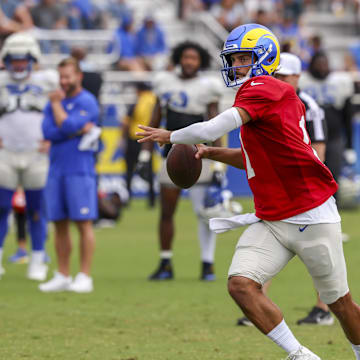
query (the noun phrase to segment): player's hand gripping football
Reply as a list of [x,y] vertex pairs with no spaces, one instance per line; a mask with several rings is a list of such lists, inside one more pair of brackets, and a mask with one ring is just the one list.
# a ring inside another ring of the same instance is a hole
[[144,131],[140,132],[136,132],[136,135],[142,137],[142,138],[138,140],[139,143],[143,143],[151,141],[156,142],[158,142],[160,146],[170,143],[170,137],[171,131],[170,131],[163,129],[155,128],[141,125],[137,126]]

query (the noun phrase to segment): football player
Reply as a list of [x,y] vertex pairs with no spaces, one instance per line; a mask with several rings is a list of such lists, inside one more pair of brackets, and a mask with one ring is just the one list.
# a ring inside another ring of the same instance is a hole
[[8,228],[8,216],[11,209],[11,200],[14,192],[19,185],[25,190],[27,209],[27,217],[32,243],[32,252],[27,273],[27,278],[40,281],[46,279],[47,267],[44,263],[45,252],[44,247],[46,236],[46,222],[42,207],[43,199],[43,193],[48,171],[48,143],[44,141],[41,130],[42,112],[47,101],[47,93],[56,87],[58,80],[56,73],[51,70],[35,71],[35,67],[38,63],[41,55],[38,44],[33,37],[25,33],[17,33],[7,38],[1,52],[1,59],[5,66],[6,71],[0,72],[0,273],[5,273],[1,263],[3,244]]
[[349,73],[330,70],[328,58],[324,52],[317,52],[312,58],[309,65],[308,71],[303,73],[299,82],[299,87],[306,93],[310,95],[324,108],[328,131],[328,136],[326,152],[326,163],[337,182],[341,171],[344,164],[344,160],[351,165],[355,163],[356,159],[356,153],[353,149],[352,144],[352,123],[351,98],[355,91],[353,81]]
[[[200,123],[218,114],[218,103],[221,96],[221,85],[214,79],[200,72],[210,66],[210,56],[201,46],[193,42],[185,42],[180,44],[173,50],[172,59],[175,69],[171,72],[160,73],[154,82],[154,91],[157,96],[157,100],[150,125],[154,127],[160,126],[163,111],[166,121],[166,128],[170,130],[180,129],[194,123]],[[160,190],[160,201],[161,211],[159,228],[160,252],[160,263],[158,268],[148,279],[153,280],[173,279],[173,271],[171,262],[172,254],[172,243],[175,230],[173,218],[181,192],[180,188],[174,185],[168,176],[166,169],[166,162],[165,160],[159,174]],[[203,169],[197,184],[188,190],[194,209],[199,218],[198,233],[201,250],[202,269],[201,280],[210,281],[215,279],[213,269],[215,246],[215,234],[209,230],[208,222],[200,215],[207,188],[212,179],[212,173],[209,160],[204,160]],[[151,158],[152,145],[149,143],[144,145],[139,155],[139,168],[144,167]],[[172,145],[167,145],[162,156],[166,157]],[[217,139],[213,140],[219,146],[221,142]]]
[[[356,359],[360,360],[360,308],[352,299],[347,282],[346,267],[341,238],[341,221],[333,195],[338,187],[330,171],[321,161],[313,150],[305,125],[305,107],[292,86],[271,76],[278,67],[280,59],[280,46],[274,34],[263,25],[247,24],[238,27],[229,34],[221,54],[224,65],[222,72],[227,87],[239,87],[233,107],[223,112],[209,121],[192,125],[176,131],[141,126],[138,135],[143,137],[139,142],[156,141],[160,144],[175,143],[197,144],[216,139],[230,131],[240,127],[241,149],[234,149],[200,146],[196,158],[210,158],[246,170],[248,181],[254,195],[256,215],[249,218],[249,226],[239,239],[229,271],[228,289],[231,296],[249,319],[259,330],[288,353],[288,360],[300,359],[319,360],[318,356],[300,344],[287,325],[280,310],[262,291],[263,285],[280,271],[297,254],[309,271],[321,299],[337,317],[356,355]],[[235,227],[236,219],[232,217],[228,228]],[[218,219],[210,219],[210,226],[217,223]]]

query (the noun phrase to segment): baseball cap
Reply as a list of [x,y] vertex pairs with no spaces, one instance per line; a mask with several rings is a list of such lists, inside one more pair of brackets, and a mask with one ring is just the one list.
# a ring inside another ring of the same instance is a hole
[[285,75],[300,75],[301,73],[301,61],[298,56],[297,56],[293,54],[284,52],[280,54],[280,65],[279,70],[276,71],[276,74]]

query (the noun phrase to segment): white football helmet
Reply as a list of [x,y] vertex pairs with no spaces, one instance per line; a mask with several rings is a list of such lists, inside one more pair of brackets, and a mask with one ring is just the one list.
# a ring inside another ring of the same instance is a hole
[[[33,64],[40,61],[41,53],[40,48],[38,43],[33,36],[27,33],[20,32],[11,35],[6,39],[1,51],[0,57],[4,64],[6,68],[11,74],[12,77],[16,80],[22,80],[27,77],[32,70]],[[19,67],[13,65],[13,60],[27,60],[27,65]]]
[[337,194],[337,204],[340,209],[354,209],[359,207],[360,203],[360,175],[356,174],[348,174],[343,171],[338,180],[339,188]]
[[214,186],[210,186],[207,190],[206,196],[205,196],[203,208],[201,209],[200,214],[207,221],[212,218],[225,218],[234,216],[239,214],[243,211],[243,207],[239,202],[232,200],[234,194],[229,190],[225,190],[219,187]]

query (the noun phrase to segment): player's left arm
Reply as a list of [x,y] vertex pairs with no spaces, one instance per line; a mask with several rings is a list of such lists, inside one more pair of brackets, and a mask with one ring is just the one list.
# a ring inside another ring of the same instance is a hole
[[245,124],[251,120],[251,118],[247,111],[239,107],[232,107],[219,114],[214,118],[208,121],[200,123],[196,123],[176,131],[169,131],[164,129],[160,129],[139,125],[139,128],[143,130],[142,132],[137,132],[136,135],[143,137],[137,142],[158,142],[161,146],[167,143],[196,144],[207,142],[213,142],[229,132]]

